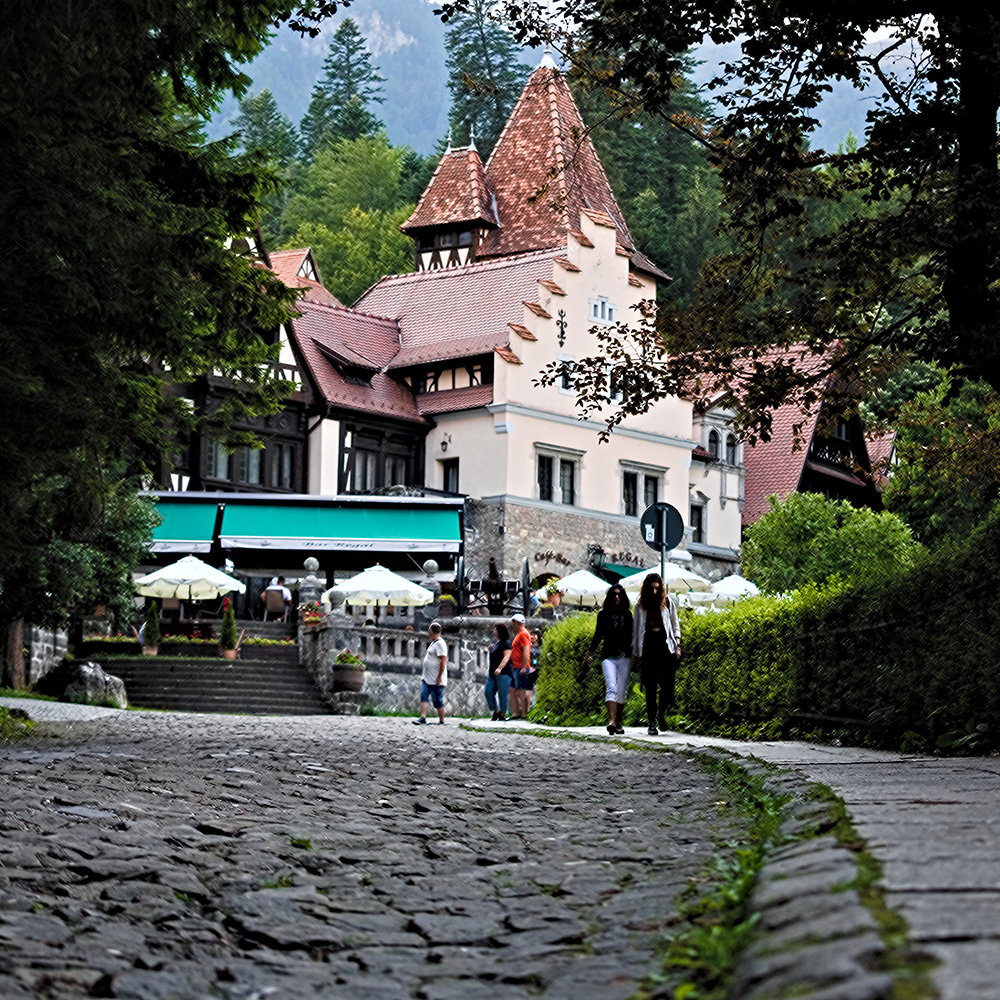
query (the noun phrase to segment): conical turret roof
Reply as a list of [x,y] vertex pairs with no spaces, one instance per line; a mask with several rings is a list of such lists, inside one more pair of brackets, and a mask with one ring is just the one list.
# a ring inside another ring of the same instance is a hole
[[427,227],[452,225],[464,223],[480,223],[493,228],[497,225],[493,194],[488,185],[485,168],[475,146],[446,151],[413,213],[400,228],[403,232],[410,233]]
[[616,229],[618,242],[626,251],[633,251],[635,244],[563,75],[547,60],[530,77],[486,166],[486,180],[496,196],[499,229],[488,235],[477,253],[478,258],[513,254],[565,245],[567,231],[580,229],[581,214],[586,211],[610,219]]

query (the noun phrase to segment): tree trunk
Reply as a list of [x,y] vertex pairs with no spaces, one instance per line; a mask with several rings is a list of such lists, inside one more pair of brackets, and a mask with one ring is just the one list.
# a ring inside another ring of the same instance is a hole
[[26,678],[23,646],[24,624],[22,618],[0,626],[0,651],[3,655],[2,660],[2,671],[0,671],[0,685],[22,691],[26,685]]

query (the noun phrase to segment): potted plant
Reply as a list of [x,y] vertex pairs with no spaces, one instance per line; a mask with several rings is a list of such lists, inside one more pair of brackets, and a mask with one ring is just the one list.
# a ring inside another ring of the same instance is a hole
[[319,602],[311,602],[302,606],[301,613],[303,624],[308,625],[312,625],[317,624],[323,620],[324,616],[323,608]]
[[360,692],[363,688],[365,665],[360,658],[345,648],[342,652],[338,653],[333,662],[332,673],[333,692],[342,691]]
[[557,588],[557,580],[554,578],[547,583],[545,589],[545,593],[547,601],[553,608],[558,607],[561,601],[561,593]]
[[142,632],[142,650],[144,656],[156,656],[161,638],[159,623],[159,609],[155,600],[151,600]]
[[226,597],[220,632],[219,646],[222,657],[229,660],[235,660],[237,656],[238,642],[235,612],[232,602]]
[[457,604],[455,597],[450,594],[441,594],[439,598],[439,606],[438,611],[439,617],[445,618],[449,618],[455,615]]

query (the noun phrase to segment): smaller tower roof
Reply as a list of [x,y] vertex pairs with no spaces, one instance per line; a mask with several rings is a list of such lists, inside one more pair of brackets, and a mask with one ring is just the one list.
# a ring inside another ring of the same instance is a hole
[[495,228],[498,224],[493,193],[488,183],[484,166],[475,145],[446,151],[412,215],[400,228],[405,233],[433,226],[445,226],[466,223],[479,223]]

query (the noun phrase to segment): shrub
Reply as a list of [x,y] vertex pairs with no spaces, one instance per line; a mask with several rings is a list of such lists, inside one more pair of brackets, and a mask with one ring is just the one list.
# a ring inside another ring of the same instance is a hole
[[229,602],[224,611],[220,631],[219,646],[225,650],[231,650],[236,648],[238,640],[235,612],[232,602]]
[[160,643],[161,639],[161,635],[159,623],[159,608],[155,599],[152,599],[148,608],[143,633],[143,645],[146,647],[157,647]]
[[594,634],[596,615],[589,612],[576,612],[546,629],[540,656],[535,705],[531,715],[535,718],[544,717],[549,723],[567,725],[596,724],[603,718],[605,686],[600,663],[593,660],[587,669],[583,662]]
[[966,544],[932,558],[924,556],[908,571],[824,588],[804,587],[786,599],[763,598],[741,601],[726,613],[691,617],[684,625],[684,658],[678,676],[678,701],[686,716],[710,723],[719,720],[768,720],[843,730],[841,738],[890,747],[905,745],[967,750],[1000,745],[1000,597],[995,582],[1000,576],[1000,516],[994,515],[970,536]]

